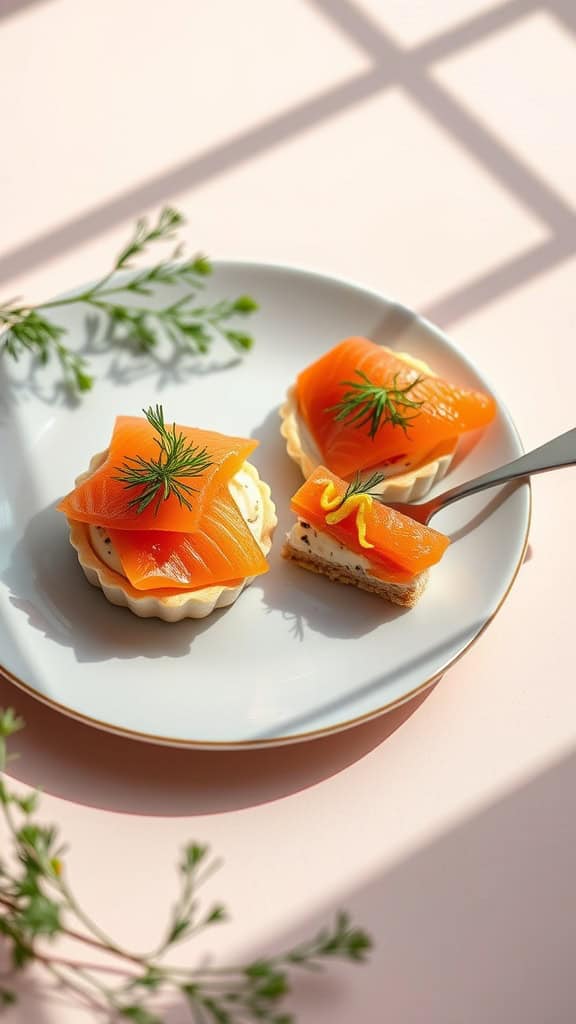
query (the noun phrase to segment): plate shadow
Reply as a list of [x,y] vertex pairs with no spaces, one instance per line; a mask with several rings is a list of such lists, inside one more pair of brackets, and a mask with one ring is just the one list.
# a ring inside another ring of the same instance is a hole
[[188,654],[195,639],[214,623],[214,618],[227,614],[227,609],[218,610],[206,619],[195,620],[189,619],[168,625],[157,619],[141,619],[127,609],[110,605],[99,589],[88,584],[78,564],[76,553],[69,544],[65,519],[52,503],[32,517],[21,539],[14,547],[10,564],[2,578],[11,591],[10,602],[27,615],[30,625],[52,641],[74,649],[76,660],[81,663],[145,657],[149,658],[182,657]]
[[145,743],[101,731],[62,715],[0,678],[0,706],[11,706],[26,720],[26,728],[14,737],[11,747],[19,756],[9,764],[8,775],[32,787],[40,786],[51,795],[84,805],[117,812],[158,816],[191,816],[227,812],[278,800],[328,779],[367,755],[407,722],[426,698],[431,688],[400,707],[376,719],[340,733],[307,742],[275,748],[235,751],[183,750]]

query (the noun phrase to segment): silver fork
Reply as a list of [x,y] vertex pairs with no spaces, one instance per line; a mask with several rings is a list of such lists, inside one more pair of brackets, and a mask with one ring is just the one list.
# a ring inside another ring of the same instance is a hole
[[576,465],[576,427],[519,458],[472,480],[456,486],[429,500],[420,504],[398,503],[385,503],[390,507],[426,525],[436,513],[453,502],[483,490],[516,479],[570,465]]

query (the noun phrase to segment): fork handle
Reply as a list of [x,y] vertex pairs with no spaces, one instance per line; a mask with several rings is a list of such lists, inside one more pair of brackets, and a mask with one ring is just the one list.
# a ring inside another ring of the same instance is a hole
[[[511,480],[570,465],[576,465],[576,428],[572,429],[515,460],[472,480],[456,486],[437,497],[437,506],[438,510],[458,499]],[[436,499],[432,499],[429,504],[431,511]]]

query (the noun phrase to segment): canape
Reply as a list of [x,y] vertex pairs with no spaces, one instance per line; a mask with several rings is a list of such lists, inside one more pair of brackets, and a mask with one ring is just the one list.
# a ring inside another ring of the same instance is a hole
[[319,465],[324,465],[345,480],[351,481],[357,473],[363,478],[377,471],[383,478],[376,489],[388,501],[410,501],[420,499],[448,472],[461,435],[487,426],[495,416],[496,406],[492,396],[479,391],[460,388],[439,377],[427,364],[406,353],[396,353],[363,337],[352,337],[343,341],[301,372],[281,408],[281,431],[286,441],[288,454],[299,466],[305,478]]
[[419,600],[427,584],[430,568],[440,561],[450,542],[447,537],[386,506],[376,497],[373,488],[380,482],[378,473],[362,481],[358,477],[350,484],[323,467],[318,467],[292,498],[291,507],[298,518],[286,539],[282,552],[283,557],[310,571],[321,574],[336,582],[354,585],[400,606],[411,607]]
[[70,540],[89,583],[101,588],[110,603],[126,606],[137,615],[174,622],[184,618],[200,618],[233,603],[252,579],[268,570],[267,558],[277,520],[269,487],[247,459],[258,442],[190,427],[165,424],[162,406],[145,410],[145,418],[118,416],[108,450],[92,456],[88,470],[77,478],[75,488],[57,507],[66,514],[70,527]]

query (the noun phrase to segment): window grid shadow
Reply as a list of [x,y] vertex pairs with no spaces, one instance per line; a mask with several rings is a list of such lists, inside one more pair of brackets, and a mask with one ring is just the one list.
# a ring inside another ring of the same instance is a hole
[[445,327],[570,258],[576,253],[576,211],[514,152],[510,149],[434,78],[428,69],[431,63],[459,52],[463,48],[492,35],[499,29],[520,23],[522,19],[538,11],[546,11],[558,17],[571,34],[576,34],[576,6],[573,0],[511,0],[480,14],[413,48],[405,49],[398,45],[362,10],[351,0],[308,0],[309,4],[321,13],[374,61],[374,66],[392,66],[395,71],[395,83],[490,175],[517,202],[549,228],[550,236],[540,243],[460,285],[452,292],[429,304],[423,314]]
[[365,72],[338,84],[220,143],[197,156],[15,248],[0,256],[0,281],[5,281],[104,232],[121,220],[130,217],[180,191],[185,191],[215,178],[393,86],[399,87],[525,209],[548,227],[551,236],[534,247],[458,286],[454,291],[431,304],[425,312],[446,325],[572,256],[576,251],[576,212],[540,177],[432,76],[430,65],[517,23],[537,11],[549,11],[570,33],[576,33],[576,8],[572,0],[509,0],[457,24],[409,49],[398,45],[350,0],[308,0],[308,4],[368,56],[372,66]]

